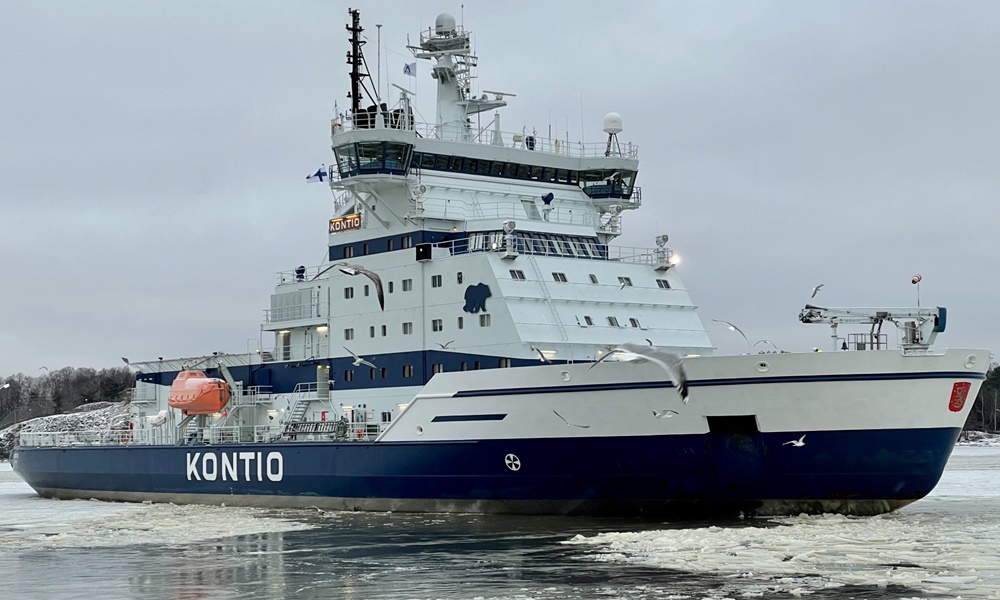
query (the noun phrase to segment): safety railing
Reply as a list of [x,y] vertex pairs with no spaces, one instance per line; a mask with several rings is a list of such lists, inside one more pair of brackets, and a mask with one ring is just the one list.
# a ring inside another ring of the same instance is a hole
[[34,447],[90,446],[125,445],[136,443],[132,430],[92,430],[87,431],[37,432],[20,432],[20,445]]

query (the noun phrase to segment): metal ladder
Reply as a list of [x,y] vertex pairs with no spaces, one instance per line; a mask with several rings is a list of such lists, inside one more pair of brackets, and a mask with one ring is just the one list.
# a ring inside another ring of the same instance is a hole
[[555,306],[551,295],[548,290],[548,286],[539,267],[535,256],[526,256],[533,270],[541,288],[545,304],[549,308],[559,332],[561,341],[568,341],[568,335],[565,327]]

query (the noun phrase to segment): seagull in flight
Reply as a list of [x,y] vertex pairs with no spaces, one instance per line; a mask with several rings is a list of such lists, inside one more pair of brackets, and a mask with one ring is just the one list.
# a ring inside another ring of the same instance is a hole
[[541,350],[536,347],[532,346],[531,349],[537,353],[541,362],[546,363],[551,363],[551,362]]
[[456,340],[452,340],[445,343],[437,343],[437,345],[439,345],[441,349],[448,349],[450,344],[454,342]]
[[624,343],[602,356],[590,366],[589,370],[613,354],[619,355],[619,360],[640,362],[647,361],[655,363],[666,371],[682,399],[683,403],[687,404],[689,399],[687,376],[681,358],[674,354],[651,347],[628,343]]
[[752,345],[755,347],[762,343],[766,343],[771,345],[776,350],[778,350],[777,346],[771,341],[766,339],[761,339],[763,340],[759,340]]
[[620,290],[623,290],[625,286],[626,288],[627,282],[627,280],[623,280],[620,287]]
[[667,409],[659,411],[653,410],[653,416],[656,418],[670,418],[679,414],[675,411]]
[[125,363],[123,364],[129,365],[130,363],[129,359],[125,357],[121,357],[121,360]]
[[791,445],[794,447],[803,447],[805,444],[804,439],[805,441],[806,434],[805,434],[796,440],[791,440],[782,444],[783,445]]
[[47,373],[49,370],[46,366],[42,366],[38,368],[40,369],[38,370],[45,370]]
[[751,345],[747,337],[744,332],[735,325],[725,320],[713,319],[713,321],[721,323],[725,325],[732,331],[738,332],[744,339],[748,345]]
[[551,411],[567,425],[567,426],[572,427],[583,428],[585,429],[590,427],[590,425],[582,425],[571,423],[567,420],[559,413],[556,410]]
[[817,294],[824,285],[825,284],[820,284],[813,287],[811,295],[811,298],[815,298]]
[[363,275],[367,277],[375,284],[376,294],[380,307],[384,312],[384,293],[382,283],[380,277],[375,273],[362,267],[345,262],[338,262],[328,266],[317,273],[310,281],[314,281],[319,277],[330,270],[336,268],[342,273],[352,276]]
[[372,368],[378,368],[372,363],[364,359],[346,347],[344,347],[345,351],[346,351],[354,357],[353,365],[356,366],[366,365]]

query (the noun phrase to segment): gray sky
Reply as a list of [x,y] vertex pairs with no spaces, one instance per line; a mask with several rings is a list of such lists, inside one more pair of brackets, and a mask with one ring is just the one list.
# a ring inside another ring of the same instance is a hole
[[[910,306],[916,299],[910,276],[922,273],[922,302],[949,307],[949,326],[937,345],[1000,348],[998,261],[1000,250],[1000,78],[1000,3],[986,2],[593,2],[571,2],[465,2],[464,19],[480,56],[479,87],[518,93],[503,114],[504,130],[535,129],[576,139],[601,140],[601,116],[612,110],[624,115],[624,138],[640,145],[643,209],[627,215],[622,245],[652,247],[655,234],[666,232],[684,261],[679,269],[716,344],[723,353],[745,351],[743,339],[710,319],[732,320],[753,340],[766,338],[789,350],[825,344],[828,328],[798,324],[797,315],[815,284],[826,284],[816,301],[831,306]],[[331,197],[326,187],[304,184],[304,176],[329,160],[329,120],[335,100],[346,106],[347,4],[327,1],[0,1],[0,375],[66,366],[117,366],[124,355],[134,360],[248,349],[280,270],[319,263],[325,254]],[[458,2],[358,2],[374,67],[376,23],[381,23],[385,62],[393,82],[413,85],[401,74],[407,33],[413,40],[443,10],[462,18]],[[432,116],[432,82],[422,61],[416,83],[421,113]]]

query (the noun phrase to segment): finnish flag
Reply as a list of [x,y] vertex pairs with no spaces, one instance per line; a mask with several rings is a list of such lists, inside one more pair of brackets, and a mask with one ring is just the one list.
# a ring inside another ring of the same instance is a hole
[[306,177],[307,184],[308,183],[323,182],[325,177],[329,177],[325,170],[325,167],[322,167],[313,174]]
[[416,77],[416,70],[417,62],[409,63],[404,64],[403,74],[409,76]]

